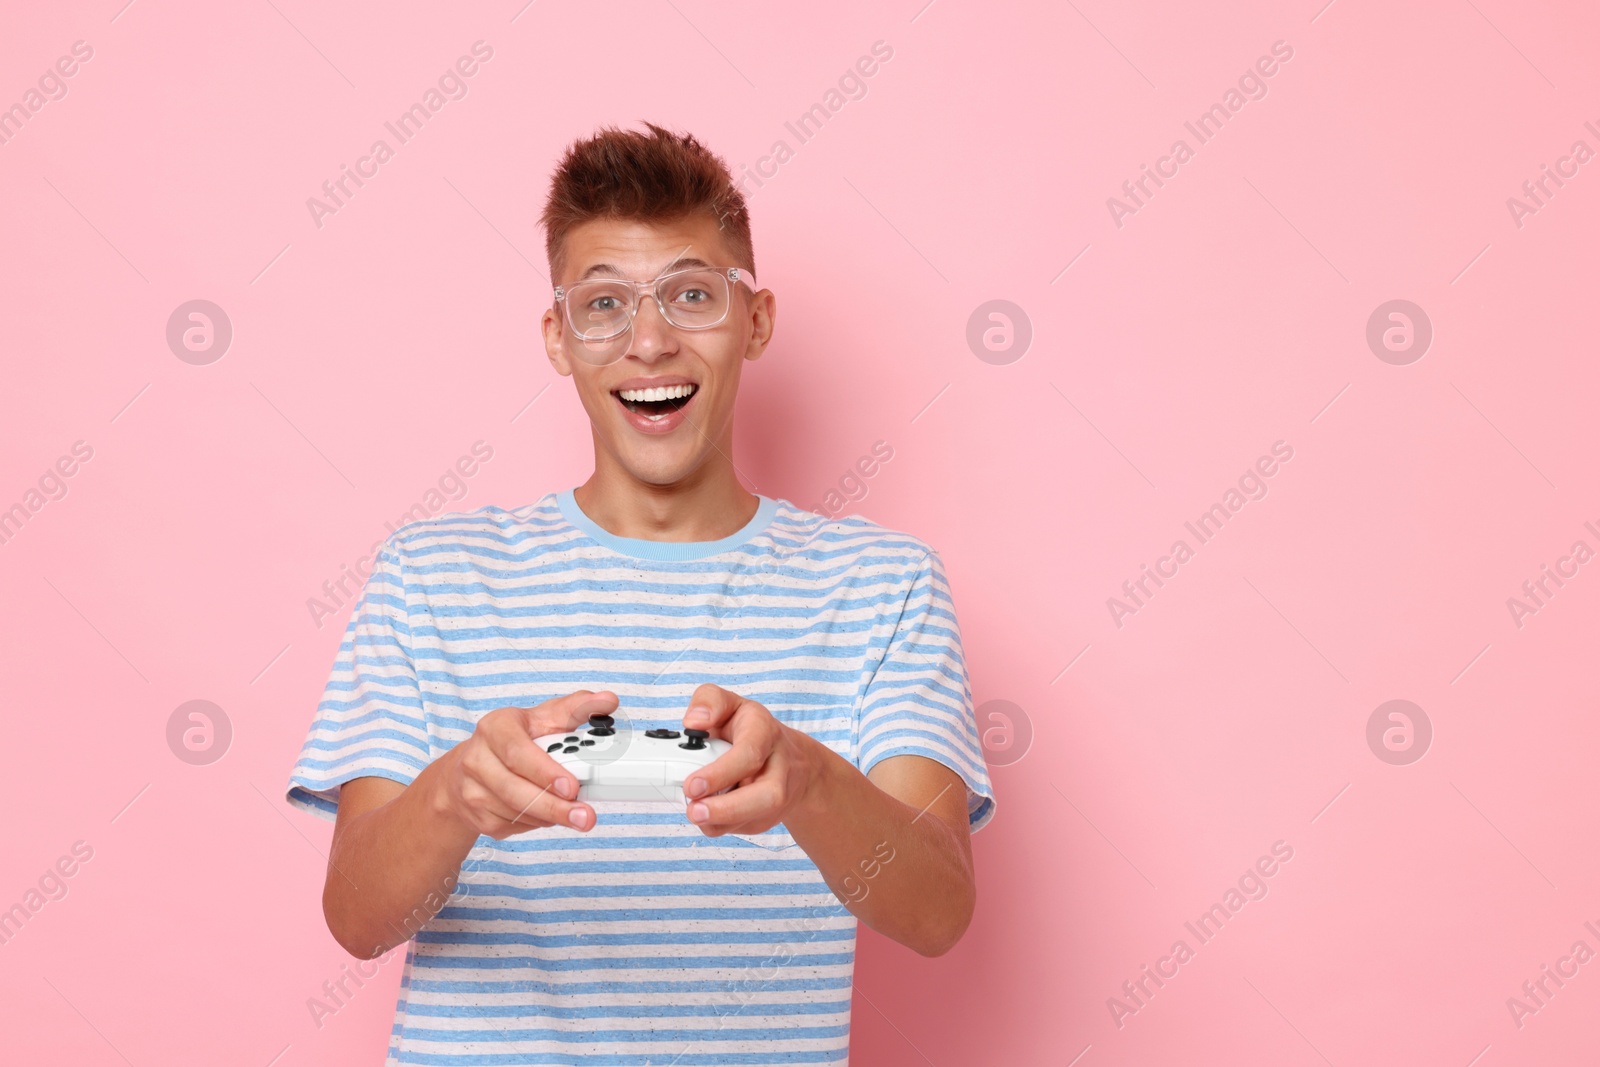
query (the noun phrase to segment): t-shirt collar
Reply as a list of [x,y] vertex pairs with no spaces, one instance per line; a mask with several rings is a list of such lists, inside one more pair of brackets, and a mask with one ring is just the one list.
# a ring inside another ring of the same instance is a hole
[[739,530],[725,538],[709,541],[676,542],[622,537],[605,530],[586,515],[577,504],[572,489],[556,493],[556,502],[564,519],[600,545],[618,553],[639,558],[662,560],[687,560],[701,558],[739,548],[760,534],[770,525],[778,510],[778,500],[758,494],[759,506],[752,518]]

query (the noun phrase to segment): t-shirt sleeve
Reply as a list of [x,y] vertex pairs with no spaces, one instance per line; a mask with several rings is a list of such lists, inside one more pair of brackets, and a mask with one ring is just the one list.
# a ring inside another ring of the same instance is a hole
[[307,736],[290,778],[287,801],[331,820],[336,814],[340,786],[357,777],[378,776],[409,785],[429,761],[430,748],[413,656],[402,560],[393,536],[382,547],[351,616]]
[[980,742],[957,619],[940,557],[930,549],[917,565],[887,649],[863,695],[859,717],[858,765],[864,774],[887,757],[910,754],[930,758],[955,770],[966,783],[970,830],[977,831],[993,817],[995,801]]

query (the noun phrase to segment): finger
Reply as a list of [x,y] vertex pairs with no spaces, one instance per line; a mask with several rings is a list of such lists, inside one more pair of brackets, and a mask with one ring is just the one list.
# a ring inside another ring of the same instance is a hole
[[527,711],[525,726],[530,736],[535,737],[571,729],[584,724],[591,715],[612,715],[619,706],[619,698],[614,692],[607,690],[596,691],[580,690],[567,695],[547,701]]
[[553,824],[543,820],[537,819],[530,814],[524,814],[519,817],[517,812],[504,809],[496,802],[489,800],[480,805],[479,812],[480,832],[498,839],[536,829],[547,828]]
[[551,825],[529,813],[521,813],[508,807],[489,788],[480,781],[476,772],[468,771],[462,787],[462,798],[465,802],[471,824],[481,833],[497,837]]
[[548,785],[562,798],[575,799],[579,788],[577,778],[569,773],[536,742],[536,738],[573,729],[593,715],[609,714],[617,708],[619,701],[616,694],[608,690],[596,691],[580,690],[527,710],[522,724],[513,729],[490,734],[491,746],[508,769],[538,785]]
[[[537,743],[536,736],[514,720],[507,720],[484,733],[491,754],[512,773],[538,786],[551,788],[558,795],[566,799],[576,798],[578,791],[578,778],[550,756],[544,747]],[[560,729],[544,733],[560,733]]]
[[530,798],[554,796],[547,787],[530,786],[518,777],[495,765],[490,757],[482,766],[468,768],[469,790],[464,793],[480,820],[505,832],[513,832],[551,825],[553,820],[543,817],[539,806],[526,800],[517,801],[507,795],[514,787],[510,783],[521,783],[526,788],[531,788]]
[[759,729],[743,731],[730,749],[687,777],[683,787],[685,795],[691,799],[710,795],[739,784],[745,779],[760,774],[770,758],[774,746],[775,734]]
[[[586,830],[596,824],[593,808],[580,802],[563,798],[549,786],[552,781],[571,781],[573,795],[576,796],[576,781],[544,753],[535,748],[534,752],[551,770],[544,771],[545,781],[535,781],[516,769],[492,760],[485,760],[469,769],[475,778],[488,792],[501,815],[515,822],[528,815],[552,824],[560,824]],[[574,813],[579,813],[582,817],[575,820]]]
[[691,801],[687,811],[688,819],[704,830],[711,830],[725,832],[745,824],[765,822],[772,819],[773,814],[782,810],[785,800],[781,776],[773,774],[763,776],[750,784],[726,794]]
[[702,729],[715,733],[732,718],[744,700],[737,694],[711,683],[704,683],[696,688],[691,698],[683,721],[685,728]]

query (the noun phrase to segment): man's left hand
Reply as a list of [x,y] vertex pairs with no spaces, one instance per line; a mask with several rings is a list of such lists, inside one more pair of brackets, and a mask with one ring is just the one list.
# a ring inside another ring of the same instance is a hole
[[[761,833],[782,822],[789,811],[806,800],[822,771],[826,751],[811,737],[779,722],[763,705],[708,682],[696,688],[683,721],[686,729],[702,729],[732,745],[731,749],[688,777],[683,788],[688,799],[687,817],[708,836]],[[718,796],[720,790],[737,785],[737,789]]]

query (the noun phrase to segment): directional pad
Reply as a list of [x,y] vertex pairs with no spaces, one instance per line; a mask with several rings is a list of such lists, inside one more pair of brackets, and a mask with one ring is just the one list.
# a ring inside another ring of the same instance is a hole
[[662,739],[675,739],[681,736],[679,732],[671,729],[652,729],[644,732],[646,737]]

